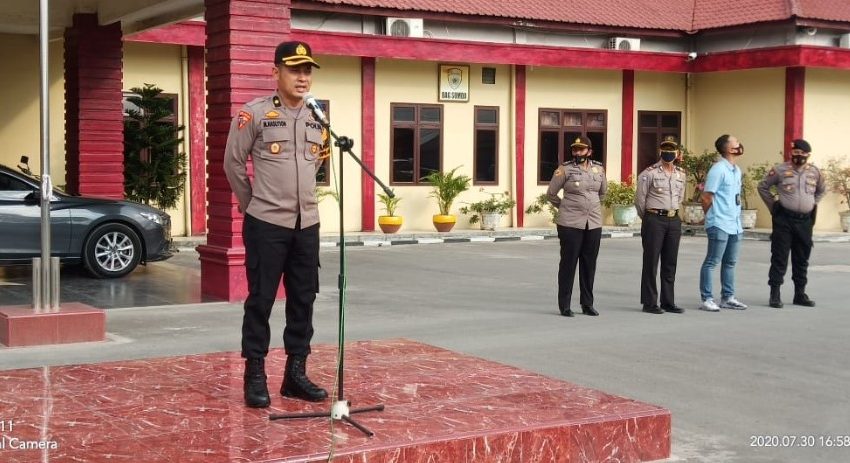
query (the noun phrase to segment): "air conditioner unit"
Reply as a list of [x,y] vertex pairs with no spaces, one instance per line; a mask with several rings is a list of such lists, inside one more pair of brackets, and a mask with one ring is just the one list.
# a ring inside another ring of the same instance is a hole
[[845,33],[847,34],[842,34],[839,39],[839,45],[841,48],[850,49],[850,33]]
[[636,51],[640,49],[640,39],[633,38],[613,37],[609,41],[608,48],[617,50]]
[[391,36],[402,37],[424,37],[423,19],[419,18],[386,18],[386,34]]

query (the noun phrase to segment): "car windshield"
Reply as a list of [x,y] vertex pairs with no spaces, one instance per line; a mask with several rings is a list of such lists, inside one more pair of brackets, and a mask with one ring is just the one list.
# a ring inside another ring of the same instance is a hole
[[[21,164],[17,165],[17,170],[12,169],[7,166],[0,164],[0,166],[5,167],[8,171],[13,172],[17,175],[29,179],[33,183],[37,185],[41,185],[41,179],[40,175],[37,175],[32,172],[31,171],[28,166]],[[54,184],[53,187],[54,192],[65,195],[68,193],[64,190],[64,185],[58,185]]]

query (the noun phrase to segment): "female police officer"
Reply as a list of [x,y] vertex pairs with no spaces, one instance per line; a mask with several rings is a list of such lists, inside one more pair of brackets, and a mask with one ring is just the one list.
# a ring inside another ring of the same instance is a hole
[[[549,185],[547,196],[551,204],[558,208],[557,226],[560,243],[560,260],[558,276],[558,303],[561,316],[573,317],[570,307],[570,303],[577,262],[579,267],[580,303],[584,314],[597,317],[598,313],[594,308],[593,285],[602,227],[601,200],[608,189],[604,170],[601,163],[591,160],[592,146],[591,141],[584,135],[575,139],[571,145],[573,160],[558,167],[554,173]],[[563,199],[557,195],[563,189]]]

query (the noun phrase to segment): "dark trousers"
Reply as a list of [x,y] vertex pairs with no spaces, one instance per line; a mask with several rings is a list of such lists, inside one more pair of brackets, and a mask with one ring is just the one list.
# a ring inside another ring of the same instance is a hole
[[571,228],[558,225],[557,227],[560,244],[560,260],[558,276],[558,300],[559,308],[563,309],[570,308],[570,303],[577,263],[579,270],[580,303],[582,307],[592,307],[594,302],[593,289],[597,258],[601,239],[602,228],[588,229]]
[[670,308],[675,306],[674,290],[678,253],[681,235],[681,222],[678,216],[672,217],[661,216],[647,212],[644,216],[641,227],[641,234],[643,250],[643,259],[641,285],[641,304],[648,306],[654,306],[658,299],[658,292],[656,282],[656,276],[658,272],[659,256],[661,265],[660,273],[661,289],[660,301],[663,308]]
[[310,342],[314,331],[312,322],[313,306],[318,289],[319,241],[319,224],[301,229],[298,222],[295,229],[281,227],[246,215],[243,226],[243,237],[246,253],[246,266],[249,294],[245,302],[242,332],[242,356],[248,358],[265,357],[268,352],[270,340],[269,320],[282,274],[286,291],[285,313],[286,325],[282,336],[287,355],[306,355],[310,353]]
[[770,286],[782,286],[787,268],[788,256],[790,250],[792,265],[792,279],[796,288],[803,290],[807,283],[807,271],[809,259],[813,245],[812,238],[813,220],[810,214],[796,214],[778,206],[772,218],[773,228],[771,236],[771,263],[768,282]]

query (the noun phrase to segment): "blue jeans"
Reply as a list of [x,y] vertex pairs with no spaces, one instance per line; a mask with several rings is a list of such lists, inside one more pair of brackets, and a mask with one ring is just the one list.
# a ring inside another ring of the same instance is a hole
[[740,249],[742,234],[729,234],[717,227],[708,227],[706,231],[708,238],[708,245],[707,254],[701,268],[700,275],[700,287],[701,297],[703,301],[713,297],[712,280],[712,273],[714,269],[721,260],[721,298],[733,297],[735,293],[734,281],[735,273],[735,267]]

